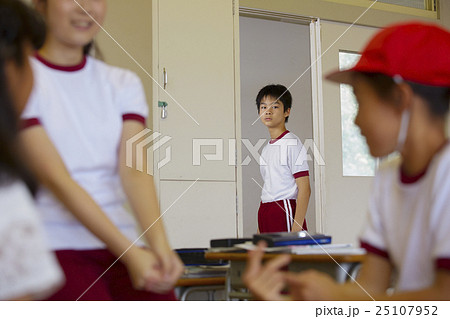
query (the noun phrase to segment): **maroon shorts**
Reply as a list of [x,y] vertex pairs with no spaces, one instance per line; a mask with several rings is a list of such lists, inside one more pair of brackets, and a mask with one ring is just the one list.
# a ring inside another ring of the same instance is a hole
[[[101,301],[175,301],[177,300],[173,291],[166,294],[158,294],[145,291],[140,291],[133,288],[125,266],[118,260],[115,264],[116,258],[107,250],[99,249],[101,250],[64,250],[56,251],[55,253],[64,272],[66,279],[65,285],[55,294],[47,300],[70,301],[80,300]],[[114,263],[114,264],[108,271],[107,269]]]
[[[292,229],[293,221],[295,216],[296,204],[296,200],[281,200],[273,202],[261,203],[258,212],[258,225],[260,233],[279,232],[290,232]],[[303,223],[303,230],[307,230],[306,219]]]

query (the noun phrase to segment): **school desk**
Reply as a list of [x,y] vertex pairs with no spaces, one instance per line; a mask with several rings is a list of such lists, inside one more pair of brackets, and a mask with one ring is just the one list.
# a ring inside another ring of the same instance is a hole
[[215,300],[215,293],[218,291],[222,291],[225,289],[226,273],[229,266],[224,266],[219,267],[209,266],[186,266],[185,273],[177,282],[175,291],[177,296],[180,301],[186,301],[191,293],[196,292],[206,292],[208,297],[208,301],[212,301]]
[[[288,267],[289,271],[298,272],[310,269],[314,269],[329,274],[339,282],[343,282],[350,278],[349,275],[354,278],[358,269],[358,265],[364,260],[364,253],[357,253],[359,254],[339,255],[314,254],[310,255],[304,254],[301,255],[291,254],[291,261]],[[227,271],[226,275],[225,288],[226,300],[238,299],[239,300],[252,299],[241,279],[243,273],[246,265],[247,254],[244,250],[243,252],[205,252],[205,259],[228,261],[230,266]],[[274,258],[280,254],[273,253],[266,253],[263,258],[264,261]]]

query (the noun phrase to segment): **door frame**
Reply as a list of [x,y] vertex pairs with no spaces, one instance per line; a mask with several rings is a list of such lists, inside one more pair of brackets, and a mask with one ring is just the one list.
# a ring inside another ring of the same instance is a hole
[[[313,139],[320,154],[324,154],[324,132],[323,109],[322,82],[320,19],[318,18],[266,10],[255,9],[246,7],[239,7],[239,0],[233,0],[234,16],[234,49],[235,59],[234,63],[235,73],[235,134],[236,138],[235,149],[236,167],[235,171],[236,177],[236,232],[239,238],[243,236],[243,201],[242,168],[239,164],[242,160],[241,139],[242,139],[241,124],[240,77],[239,16],[244,16],[302,24],[309,24],[310,28],[311,66]],[[314,160],[315,209],[316,231],[323,232],[323,219],[326,213],[325,192],[325,173],[324,166],[318,164],[317,160]],[[159,85],[162,81],[162,75],[159,71],[159,58],[158,54],[152,54],[152,74],[155,80],[152,86],[152,93],[153,131],[159,131],[159,115],[158,100]],[[152,0],[152,52],[157,52],[156,45],[159,31],[158,0]],[[160,199],[160,175],[157,165],[160,149],[154,153],[153,168],[154,181],[158,195]]]
[[[320,34],[320,19],[318,18],[280,12],[243,7],[239,7],[239,15],[235,15],[235,27],[239,22],[239,16],[251,17],[255,18],[307,25],[309,24],[310,30],[311,65],[312,97],[312,108],[313,138],[315,145],[321,154],[324,154],[324,133],[323,110],[322,87],[321,47]],[[313,158],[314,168],[315,206],[316,232],[323,232],[323,217],[325,213],[325,198],[324,193],[325,187],[325,171],[323,165],[319,165],[317,160]],[[237,27],[235,31],[235,47],[237,48],[235,65],[237,101],[236,102],[236,157],[237,163],[242,163],[242,158],[241,141],[242,137],[241,126],[241,117],[240,94],[239,28]],[[238,236],[243,237],[243,191],[242,168],[239,164],[236,165],[237,183],[237,213]]]
[[[152,0],[152,68],[152,75],[154,80],[152,87],[152,103],[151,107],[152,115],[152,131],[159,131],[159,119],[158,108],[159,90],[160,86],[161,78],[159,74],[159,54],[155,54],[158,50],[157,44],[159,41],[159,0]],[[160,203],[160,173],[157,167],[157,163],[160,156],[160,151],[159,149],[154,152],[153,157],[153,177],[158,197],[159,205]]]

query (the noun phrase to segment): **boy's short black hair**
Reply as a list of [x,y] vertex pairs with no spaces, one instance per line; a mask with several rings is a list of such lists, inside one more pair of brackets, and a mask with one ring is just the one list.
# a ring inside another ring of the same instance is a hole
[[[284,107],[284,112],[293,107],[292,106],[292,96],[288,89],[284,85],[278,84],[272,84],[264,87],[260,90],[256,98],[256,102],[258,113],[259,115],[261,101],[264,97],[269,96],[282,102]],[[289,116],[284,119],[287,124]]]
[[[416,82],[406,81],[407,84],[410,85],[414,93],[421,97],[427,104],[430,112],[433,116],[440,117],[444,117],[449,113],[450,95],[450,88],[444,87],[433,86],[415,83]],[[393,99],[393,94],[396,84],[392,77],[379,73],[358,73],[363,76],[374,89],[378,96],[386,101],[395,102]]]

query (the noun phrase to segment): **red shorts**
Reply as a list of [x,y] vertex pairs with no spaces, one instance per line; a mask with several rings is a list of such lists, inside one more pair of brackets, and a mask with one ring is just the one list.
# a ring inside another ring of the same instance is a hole
[[66,277],[66,281],[62,289],[48,299],[54,301],[73,301],[78,300],[89,301],[175,301],[177,300],[173,291],[162,295],[150,292],[135,290],[128,275],[126,267],[118,260],[108,271],[106,271],[117,259],[107,250],[101,249],[99,250],[64,250],[56,251],[55,253]]
[[[295,215],[296,205],[296,200],[291,199],[289,200],[281,200],[273,202],[261,203],[258,212],[258,225],[260,233],[279,232],[289,232],[292,230],[292,226]],[[307,230],[306,220],[304,220],[303,225],[303,230]]]

